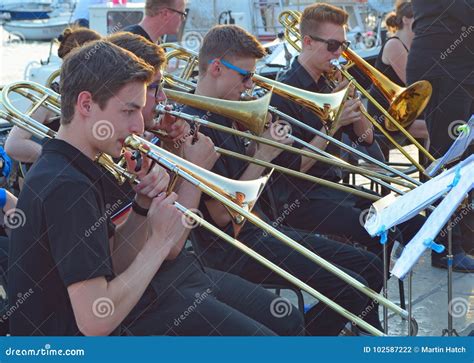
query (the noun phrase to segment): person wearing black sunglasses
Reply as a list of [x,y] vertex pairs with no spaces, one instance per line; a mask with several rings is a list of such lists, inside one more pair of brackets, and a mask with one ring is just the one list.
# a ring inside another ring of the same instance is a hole
[[[382,258],[383,250],[379,237],[373,238],[364,229],[365,218],[371,205],[372,201],[351,194],[296,178],[274,173],[271,186],[273,194],[266,205],[276,205],[277,210],[284,210],[287,200],[301,199],[301,206],[289,215],[284,222],[288,226],[326,235],[336,236],[345,240],[365,246],[368,250]],[[333,92],[327,84],[325,74],[332,70],[330,60],[339,58],[349,44],[345,39],[345,26],[349,15],[343,10],[330,4],[318,3],[307,7],[302,14],[300,25],[302,44],[301,54],[295,59],[291,67],[279,80],[286,84],[309,91],[320,93],[328,93]],[[345,103],[334,137],[341,140],[344,132],[355,145],[367,146],[373,143],[373,127],[361,113],[362,104],[356,97]],[[311,159],[285,152],[277,159],[278,163],[305,173],[334,182],[341,182],[343,177],[342,169]],[[271,103],[283,112],[322,132],[326,132],[326,128],[320,118],[312,112],[289,100],[278,96],[273,96]],[[424,222],[423,217],[418,216],[410,221],[400,225],[398,229],[389,233],[389,252],[395,240],[401,243],[410,241]],[[293,125],[292,134],[320,149],[336,156],[341,156],[340,149],[322,138]],[[347,80],[339,83],[336,91],[347,85]],[[383,276],[382,269],[379,276]]]
[[142,36],[155,43],[159,42],[161,37],[165,35],[174,35],[178,34],[180,28],[187,15],[187,0],[146,0],[145,7],[145,16],[139,24],[132,25],[124,28],[123,31],[127,31]]

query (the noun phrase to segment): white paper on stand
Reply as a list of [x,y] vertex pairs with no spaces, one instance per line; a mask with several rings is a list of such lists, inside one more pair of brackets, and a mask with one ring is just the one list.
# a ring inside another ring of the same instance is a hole
[[470,156],[469,158],[460,162],[457,166],[443,172],[443,173],[401,196],[397,196],[394,201],[393,196],[389,195],[374,203],[364,226],[368,233],[373,237],[389,229],[394,226],[404,222],[416,215],[442,196],[449,190],[449,186],[453,181],[455,177],[457,168],[463,168],[463,165],[467,165],[474,161],[474,156]]
[[431,214],[423,226],[410,242],[406,245],[401,256],[400,256],[391,272],[396,277],[403,279],[416,263],[425,250],[430,247],[431,243],[456,210],[457,206],[462,202],[466,195],[474,187],[474,163],[470,157],[471,162],[460,169],[460,177],[456,185],[453,186],[448,193],[437,207]]
[[439,159],[435,161],[426,169],[425,173],[430,176],[436,175],[439,170],[446,165],[458,159],[463,155],[465,151],[474,140],[474,115],[472,115],[465,128],[461,131],[459,135],[446,153]]

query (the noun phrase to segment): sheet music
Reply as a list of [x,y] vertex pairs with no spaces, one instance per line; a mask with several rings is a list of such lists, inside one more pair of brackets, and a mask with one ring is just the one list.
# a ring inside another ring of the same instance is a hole
[[433,241],[434,239],[456,210],[457,206],[462,202],[466,195],[474,187],[474,161],[463,167],[461,171],[461,176],[457,184],[451,188],[449,192],[437,207],[431,214],[423,226],[410,242],[406,245],[404,250],[391,272],[398,278],[403,279],[406,275],[416,263],[425,250],[430,247],[429,242]]
[[470,144],[474,139],[474,115],[472,115],[470,119],[466,125],[462,129],[460,133],[454,142],[449,149],[442,158],[438,159],[431,164],[427,169],[425,173],[430,176],[435,175],[441,168],[457,159],[461,157]]
[[374,203],[364,226],[368,233],[373,237],[411,218],[440,198],[447,192],[455,177],[457,170],[461,173],[464,167],[474,162],[474,157],[472,154],[469,158],[462,161],[457,166],[445,171],[438,176],[426,182],[402,196],[398,196],[393,202],[393,196],[387,196]]

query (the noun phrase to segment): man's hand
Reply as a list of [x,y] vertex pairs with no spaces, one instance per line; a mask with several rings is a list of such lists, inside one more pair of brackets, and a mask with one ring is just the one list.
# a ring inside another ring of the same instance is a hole
[[198,132],[197,138],[193,138],[193,136],[188,136],[185,140],[183,146],[183,157],[187,160],[207,170],[211,170],[215,163],[218,159],[220,155],[214,150],[214,144],[210,138]]
[[149,243],[153,243],[159,249],[165,249],[164,253],[167,255],[179,240],[185,229],[185,225],[182,221],[182,214],[174,205],[174,203],[177,199],[177,194],[173,192],[167,196],[164,192],[153,198],[153,199],[149,209],[148,217],[151,235],[148,239]]
[[128,170],[136,175],[141,182],[134,188],[137,194],[136,196],[136,200],[139,205],[144,208],[149,208],[152,202],[152,199],[162,192],[167,190],[170,178],[165,169],[155,164],[152,165],[152,160],[146,156],[142,156],[142,164],[140,169],[136,171],[137,165],[137,160],[133,160],[131,151],[125,151],[124,156],[127,162],[127,166]]
[[[155,125],[154,129],[159,130],[165,131],[168,136],[162,139],[165,142],[175,142],[183,139],[190,134],[190,126],[185,120],[177,118],[167,113],[161,115],[158,121]],[[172,110],[172,105],[165,105],[166,110]]]

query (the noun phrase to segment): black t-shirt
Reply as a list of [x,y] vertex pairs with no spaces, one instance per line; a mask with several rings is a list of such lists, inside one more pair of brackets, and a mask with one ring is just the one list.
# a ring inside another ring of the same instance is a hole
[[470,85],[474,85],[474,74],[473,70],[474,60],[474,0],[412,0],[414,16],[413,30],[415,34],[410,50],[407,66],[407,80],[409,84],[422,79],[443,78],[447,77]]
[[13,229],[11,239],[8,294],[10,306],[16,306],[16,312],[9,317],[11,335],[80,335],[73,312],[67,289],[71,284],[98,277],[105,277],[108,281],[114,277],[110,252],[109,238],[113,236],[114,230],[109,211],[104,208],[104,193],[101,179],[105,171],[73,146],[61,140],[53,139],[44,146],[41,155],[28,174],[17,204],[19,227]]
[[[311,193],[318,193],[318,184],[298,178],[274,172],[272,177],[271,186],[277,205],[284,203],[290,198],[293,193],[303,194],[310,198]],[[300,64],[296,57],[289,70],[284,73],[279,79],[280,82],[305,90],[320,93],[329,93],[329,89],[322,76],[317,84],[306,70]],[[299,120],[313,128],[321,130],[323,124],[319,117],[309,110],[290,100],[274,94],[272,97],[271,104],[284,113]],[[317,161],[306,173],[317,177],[336,182],[340,181],[343,175],[341,169],[319,161]],[[285,167],[299,171],[301,166],[301,157],[296,154],[288,152],[283,152],[273,161],[276,163]],[[343,132],[347,134],[351,140],[356,141],[361,145],[365,145],[364,141],[359,139],[353,130],[352,124],[339,129],[333,137],[340,140]],[[291,133],[295,136],[307,142],[311,141],[315,135],[294,125],[291,125]],[[333,155],[340,156],[341,149],[330,142],[325,151]],[[303,148],[302,144],[294,143],[291,145],[297,148]]]
[[[192,230],[193,236],[192,241],[195,249],[206,265],[214,268],[228,271],[231,265],[231,272],[238,274],[241,266],[243,266],[248,257],[237,249],[233,247],[227,242],[222,240],[206,230],[204,227],[199,227]],[[216,146],[242,154],[246,153],[244,142],[240,137],[219,131],[206,127],[201,127],[198,131],[210,137]],[[213,167],[212,172],[230,179],[237,180],[239,179],[248,166],[247,162],[231,157],[221,155]],[[240,232],[239,236],[239,240],[250,246],[255,243],[261,242],[264,236],[263,231],[249,222],[246,222]],[[233,122],[229,119],[219,115],[189,107],[185,107],[182,112],[207,119],[212,122],[228,127],[232,127]],[[211,199],[204,192],[200,204],[199,209],[203,214],[205,220],[212,222],[212,219],[203,201]],[[268,223],[271,221],[264,215],[261,209],[260,203],[257,200],[252,212]],[[232,236],[234,232],[230,222],[228,225],[220,229]]]
[[135,25],[131,25],[126,27],[122,29],[122,31],[131,33],[142,36],[147,39],[147,40],[152,41],[151,37],[149,35],[140,25],[136,24]]

